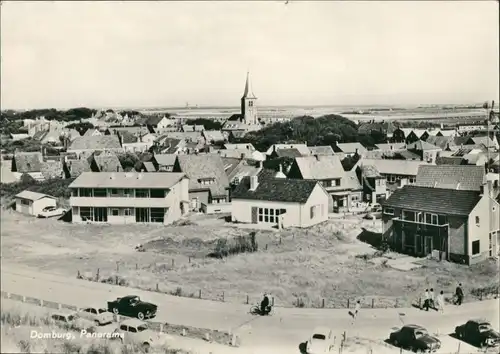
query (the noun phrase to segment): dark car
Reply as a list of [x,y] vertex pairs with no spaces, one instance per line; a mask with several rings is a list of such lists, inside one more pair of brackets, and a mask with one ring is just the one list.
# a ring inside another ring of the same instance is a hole
[[389,341],[395,346],[415,352],[425,352],[429,353],[436,352],[441,347],[441,343],[439,339],[430,335],[426,329],[418,325],[405,325],[399,330],[390,334]]
[[455,332],[456,336],[467,343],[481,347],[495,347],[500,345],[500,333],[494,330],[489,322],[485,320],[479,319],[470,320],[464,324],[455,328]]
[[141,301],[140,296],[130,295],[124,297],[118,298],[114,301],[108,302],[108,311],[112,312],[117,315],[119,314],[127,316],[136,317],[141,320],[152,318],[156,316],[157,309],[157,305],[150,303]]

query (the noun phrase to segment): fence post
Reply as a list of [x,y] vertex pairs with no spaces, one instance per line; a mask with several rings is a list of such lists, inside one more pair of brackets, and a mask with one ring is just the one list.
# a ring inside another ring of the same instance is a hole
[[118,274],[119,270],[119,263],[117,260],[116,265],[116,271]]
[[398,299],[396,299],[395,306],[395,308],[398,308]]
[[322,302],[322,308],[325,308],[325,300],[323,297]]
[[268,248],[268,244],[266,244],[265,249],[267,252]]
[[249,302],[249,297],[247,293],[246,298],[246,303],[248,306]]
[[159,285],[160,284],[156,283],[156,291],[159,292]]
[[282,238],[280,235],[279,242],[280,246],[282,243]]
[[372,303],[371,306],[373,310],[374,307],[374,300],[372,297]]
[[458,354],[460,353],[460,347],[461,343],[459,340],[457,353]]
[[99,276],[100,278],[99,273],[100,271],[98,267],[96,275],[96,281],[99,281]]
[[421,297],[419,297],[419,299],[418,304],[420,309],[422,309]]
[[191,256],[189,256],[188,259],[189,263],[191,263]]
[[137,271],[138,269],[138,264],[136,262],[135,267]]
[[224,302],[225,301],[224,292],[223,290],[222,295],[222,302]]
[[350,306],[350,301],[351,300],[347,299],[347,307],[349,310]]
[[77,277],[78,279],[82,277],[81,276],[79,269],[77,272]]
[[203,298],[202,297],[202,292],[200,288],[199,293],[199,299]]
[[272,297],[272,300],[271,303],[273,307],[275,302],[274,300],[274,297]]
[[173,269],[175,265],[175,261],[173,258],[172,260],[172,267]]

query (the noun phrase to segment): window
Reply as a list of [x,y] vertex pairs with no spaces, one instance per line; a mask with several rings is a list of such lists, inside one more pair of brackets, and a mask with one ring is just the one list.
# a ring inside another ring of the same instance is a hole
[[396,176],[394,175],[391,175],[387,176],[387,181],[391,183],[397,182],[396,181]]
[[253,101],[249,101],[248,104],[249,107],[253,107]]
[[123,196],[126,197],[132,197],[133,195],[133,190],[128,189],[124,189],[123,192]]
[[286,209],[275,209],[263,208],[259,208],[258,211],[258,221],[261,222],[278,223],[279,219],[279,216],[285,213],[286,213]]
[[417,213],[416,214],[417,218],[416,219],[417,222],[422,223],[424,222],[424,214],[420,212],[419,212]]
[[480,223],[480,219],[478,215],[477,217],[476,215],[475,220],[476,225],[479,225]]
[[111,189],[111,194],[112,196],[116,196],[120,194],[120,190],[116,189]]
[[133,333],[137,333],[137,329],[133,327],[129,327],[129,332]]
[[432,214],[431,223],[433,225],[437,225],[439,224],[438,219],[438,215],[434,214]]
[[137,189],[136,188],[135,193],[136,198],[149,198],[150,193],[149,189]]
[[402,217],[403,220],[410,221],[415,221],[415,212],[411,211],[409,211],[403,210]]
[[95,197],[107,197],[107,190],[105,189],[94,189],[93,192]]
[[318,209],[318,206],[316,205],[310,207],[310,218],[313,219],[317,216],[318,212],[317,213]]
[[83,221],[87,221],[85,220],[92,221],[93,219],[93,208],[87,207],[80,207],[80,216],[82,220]]
[[133,213],[131,208],[125,208],[124,211],[124,215],[127,216],[131,216],[132,214]]
[[409,184],[413,184],[416,183],[416,177],[409,177]]
[[340,179],[334,179],[330,182],[331,184],[329,185],[333,187],[336,186],[340,186]]
[[472,254],[475,255],[480,253],[480,242],[478,239],[477,241],[473,241],[472,244]]
[[80,188],[79,193],[81,198],[82,197],[92,197],[92,189],[86,188]]
[[25,205],[28,206],[30,205],[30,201],[25,199],[21,199],[21,205]]
[[111,212],[112,216],[118,216],[119,214],[119,209],[115,208],[111,209]]
[[79,196],[78,190],[79,191],[76,187],[75,189],[72,189],[72,196],[77,197]]
[[151,222],[159,223],[163,223],[164,222],[165,212],[165,208],[151,208]]
[[164,198],[166,194],[164,189],[152,189],[151,188],[150,193],[151,198]]
[[384,208],[384,212],[382,212],[386,215],[394,215],[394,209],[392,208]]
[[121,325],[120,328],[120,330],[127,331],[127,326],[125,325]]

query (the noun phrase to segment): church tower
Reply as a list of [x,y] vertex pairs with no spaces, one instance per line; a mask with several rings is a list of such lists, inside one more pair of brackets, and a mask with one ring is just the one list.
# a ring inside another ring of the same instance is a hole
[[257,98],[254,94],[252,90],[248,71],[247,75],[245,87],[243,95],[241,99],[241,114],[243,118],[245,124],[256,125],[258,124],[257,111],[257,107],[256,102]]

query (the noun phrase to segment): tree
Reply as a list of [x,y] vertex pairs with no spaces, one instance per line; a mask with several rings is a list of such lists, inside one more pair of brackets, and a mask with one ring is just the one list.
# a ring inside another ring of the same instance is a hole
[[360,159],[360,155],[357,153],[356,153],[352,156],[346,156],[341,162],[343,167],[345,171],[350,171]]
[[126,153],[118,155],[118,157],[123,169],[130,168],[135,168],[138,162],[140,162],[139,158],[134,154],[129,152]]
[[92,123],[88,122],[79,122],[77,123],[71,123],[66,126],[66,128],[70,129],[74,129],[76,130],[82,135],[89,129],[94,129],[94,125]]

